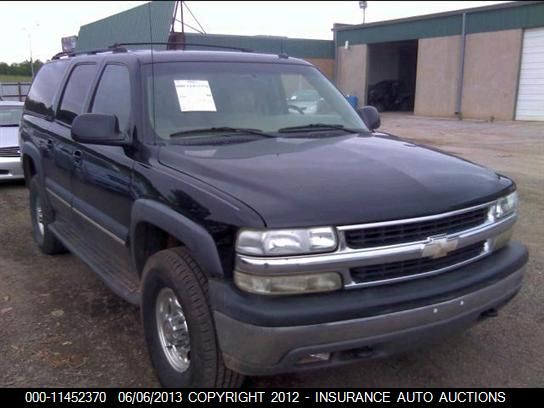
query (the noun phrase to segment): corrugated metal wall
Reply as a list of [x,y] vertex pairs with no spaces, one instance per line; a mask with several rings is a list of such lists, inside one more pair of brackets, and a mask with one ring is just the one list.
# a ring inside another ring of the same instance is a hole
[[[168,38],[171,22],[174,11],[175,1],[154,1],[114,15],[80,27],[76,51],[82,51],[107,47],[115,43],[122,42],[166,42]],[[164,49],[164,46],[156,46],[155,49]]]

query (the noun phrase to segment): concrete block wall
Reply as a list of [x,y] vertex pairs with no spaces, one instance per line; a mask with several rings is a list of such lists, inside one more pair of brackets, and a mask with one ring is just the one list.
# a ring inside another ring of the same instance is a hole
[[331,80],[333,80],[334,76],[334,59],[318,58],[303,58],[307,61],[313,64],[320,69],[320,71],[324,74]]
[[518,79],[520,67],[520,55],[522,47],[522,29],[516,29],[493,32],[481,33],[468,35],[466,41],[465,64],[462,105],[461,109],[464,117],[469,118],[505,120],[513,120],[517,95]]
[[456,108],[457,90],[460,72],[460,58],[461,36],[449,36],[436,38],[420,39],[418,45],[418,55],[415,102],[414,111],[415,115],[450,117],[455,115]]
[[[522,43],[522,29],[471,34],[466,36],[464,72],[461,109],[463,117],[480,119],[513,120],[516,100]],[[416,85],[416,97],[414,113],[417,115],[450,117],[455,116],[457,99],[457,90],[460,73],[461,43],[461,36],[449,36],[436,38],[420,39],[418,47],[418,65]]]
[[367,77],[367,70],[368,48],[366,44],[359,44],[355,45],[349,45],[348,50],[341,46],[337,50],[337,73],[336,84],[343,93],[347,95],[356,95],[359,99],[359,104],[362,105],[366,99]]

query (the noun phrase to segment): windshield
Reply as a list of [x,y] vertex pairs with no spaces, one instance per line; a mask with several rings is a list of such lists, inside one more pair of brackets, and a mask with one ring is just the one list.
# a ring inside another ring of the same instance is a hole
[[0,126],[18,126],[21,118],[22,112],[22,106],[0,106]]
[[149,119],[157,135],[164,140],[194,136],[191,130],[199,130],[197,137],[208,137],[219,129],[225,132],[225,128],[250,129],[277,136],[285,136],[282,130],[294,127],[299,128],[294,133],[312,132],[317,133],[331,125],[338,131],[341,127],[368,131],[362,120],[337,89],[316,69],[310,66],[262,63],[200,62],[173,62],[169,63],[156,63],[153,67],[147,66],[146,84]]

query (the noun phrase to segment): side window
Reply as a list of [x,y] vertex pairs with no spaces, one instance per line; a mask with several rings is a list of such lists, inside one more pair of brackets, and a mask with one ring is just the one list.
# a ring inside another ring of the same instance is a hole
[[40,68],[35,79],[34,80],[28,95],[25,101],[25,110],[32,113],[47,116],[53,116],[52,104],[69,62],[67,61],[58,61],[46,64]]
[[70,76],[64,91],[59,109],[57,113],[57,119],[67,124],[71,124],[75,117],[83,111],[84,104],[96,72],[96,65],[85,64],[87,65],[79,65],[75,67]]
[[91,112],[95,113],[112,114],[117,116],[120,131],[126,131],[128,127],[130,116],[131,101],[130,86],[130,79],[128,70],[126,67],[118,65],[107,65],[102,75],[93,100]]

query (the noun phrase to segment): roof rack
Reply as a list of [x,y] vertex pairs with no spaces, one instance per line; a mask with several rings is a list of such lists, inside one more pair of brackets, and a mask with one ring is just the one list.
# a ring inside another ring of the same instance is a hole
[[109,52],[116,53],[123,53],[129,51],[125,48],[116,46],[111,46],[107,48],[102,48],[91,50],[82,51],[76,52],[60,52],[56,54],[52,57],[52,60],[56,60],[62,57],[72,57],[80,55],[95,55],[99,53]]
[[172,45],[193,46],[197,46],[211,48],[227,49],[239,51],[244,52],[253,52],[253,50],[245,48],[228,46],[207,44],[195,43],[178,42],[174,42],[170,41],[171,42],[126,42],[116,43],[109,47],[117,47],[137,45]]
[[63,57],[72,57],[80,55],[95,55],[99,53],[111,52],[115,53],[120,52],[125,52],[129,51],[123,46],[144,45],[172,45],[195,46],[212,48],[227,49],[245,52],[252,52],[254,51],[246,48],[217,45],[195,43],[175,42],[124,42],[122,43],[116,43],[106,48],[102,48],[76,52],[59,52],[52,57],[52,60],[57,60]]

